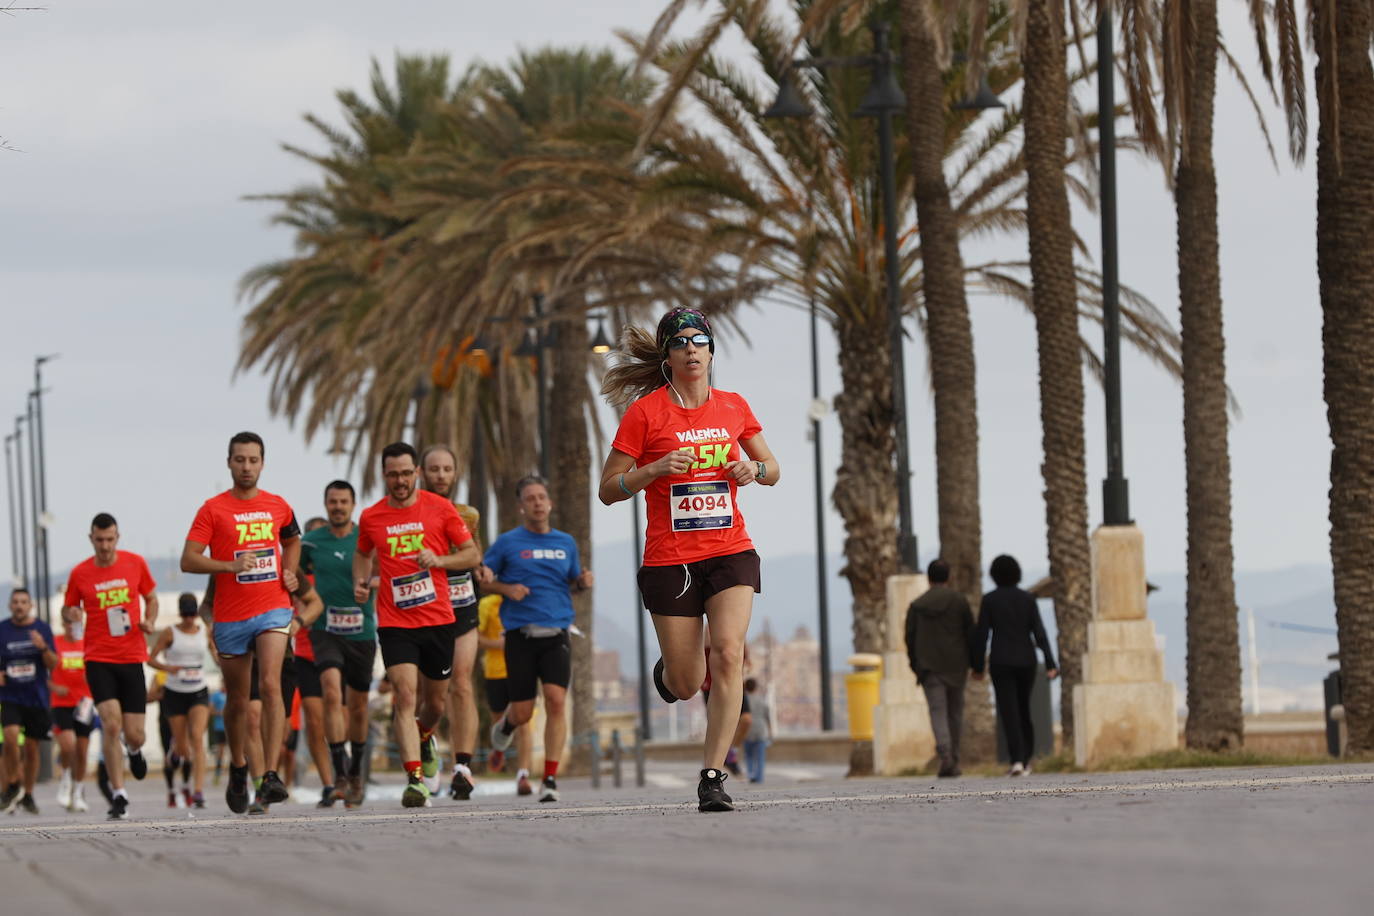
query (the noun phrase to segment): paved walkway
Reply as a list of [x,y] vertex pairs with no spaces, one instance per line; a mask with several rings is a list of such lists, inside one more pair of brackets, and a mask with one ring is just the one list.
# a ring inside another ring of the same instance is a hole
[[711,914],[716,912],[810,914],[958,914],[1369,913],[1374,904],[1368,841],[1374,817],[1374,765],[1313,768],[1179,771],[946,781],[838,779],[829,770],[759,786],[728,784],[741,806],[736,814],[698,815],[689,788],[591,789],[585,782],[561,781],[564,800],[553,806],[494,792],[467,803],[438,801],[433,809],[406,810],[380,799],[352,812],[283,804],[261,819],[228,815],[219,794],[204,812],[168,811],[152,778],[138,786],[131,821],[107,824],[101,814],[67,815],[40,789],[43,815],[0,817],[0,893],[6,912],[106,914],[177,913],[406,913]]

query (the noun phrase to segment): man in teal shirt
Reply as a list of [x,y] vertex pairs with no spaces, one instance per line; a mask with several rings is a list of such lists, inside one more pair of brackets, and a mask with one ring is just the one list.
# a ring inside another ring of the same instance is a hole
[[[354,489],[347,481],[335,480],[326,486],[324,498],[328,524],[303,535],[301,570],[314,576],[315,586],[326,608],[314,624],[310,636],[320,676],[324,705],[325,731],[336,776],[336,794],[342,796],[349,808],[361,804],[364,798],[362,767],[366,754],[368,726],[368,702],[376,651],[376,616],[373,595],[360,607],[355,599],[352,578],[352,561],[359,535],[352,519],[356,501]],[[351,742],[351,755],[344,742]],[[345,702],[343,684],[348,688]]]

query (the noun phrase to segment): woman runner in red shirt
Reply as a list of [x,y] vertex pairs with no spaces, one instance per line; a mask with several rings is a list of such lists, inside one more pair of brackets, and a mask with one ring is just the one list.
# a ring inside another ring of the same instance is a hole
[[709,321],[698,309],[677,308],[662,317],[654,337],[639,328],[626,328],[619,363],[607,375],[602,391],[617,408],[628,405],[603,470],[598,496],[606,506],[644,491],[648,523],[638,585],[656,630],[662,655],[654,669],[654,686],[667,703],[694,697],[707,675],[706,637],[710,644],[709,666],[712,683],[698,797],[700,811],[733,811],[722,768],[738,722],[743,688],[743,657],[754,592],[761,591],[760,564],[736,503],[737,489],[755,482],[771,486],[779,480],[779,466],[762,437],[760,425],[742,396],[710,387],[714,342]]

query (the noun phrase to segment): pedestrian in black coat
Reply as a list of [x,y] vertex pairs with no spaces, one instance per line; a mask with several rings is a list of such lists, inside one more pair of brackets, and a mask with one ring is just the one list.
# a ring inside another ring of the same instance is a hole
[[[997,588],[984,595],[971,648],[971,664],[975,679],[982,679],[985,663],[991,677],[997,710],[1001,720],[1011,764],[1010,776],[1028,776],[1035,743],[1030,708],[1030,698],[1037,668],[1036,646],[1041,650],[1049,679],[1057,677],[1057,666],[1039,614],[1035,597],[1020,587],[1021,570],[1015,558],[1003,554],[992,561],[990,573]],[[990,654],[987,647],[989,633],[992,638]]]

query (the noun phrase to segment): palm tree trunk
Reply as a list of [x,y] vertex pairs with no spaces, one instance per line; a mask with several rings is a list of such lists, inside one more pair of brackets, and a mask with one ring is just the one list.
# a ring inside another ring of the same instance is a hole
[[[906,120],[915,180],[915,194],[920,236],[928,353],[934,402],[939,554],[951,567],[951,586],[963,592],[976,612],[981,597],[981,535],[975,358],[956,218],[952,210],[944,172],[945,114],[944,84],[934,38],[929,31],[922,0],[901,0],[902,73],[907,102]],[[995,751],[994,724],[986,681],[968,681],[963,747],[968,760],[990,758]]]
[[1184,141],[1175,187],[1177,217],[1188,538],[1187,570],[1187,746],[1210,750],[1236,749],[1244,741],[1239,640],[1234,587],[1225,353],[1220,283],[1216,177],[1212,154],[1214,99],[1218,41],[1216,0],[1197,0],[1190,4],[1192,77],[1183,120]]
[[1342,688],[1351,754],[1374,752],[1374,73],[1368,56],[1372,29],[1370,6],[1363,0],[1337,0],[1316,6],[1317,62],[1316,77],[1319,113],[1317,223],[1318,271],[1323,312],[1324,388],[1332,445],[1329,517]]
[[841,462],[837,469],[833,500],[845,523],[844,566],[839,573],[849,579],[853,602],[853,651],[879,653],[884,649],[886,579],[897,572],[895,447],[893,434],[892,373],[887,326],[881,305],[874,305],[870,321],[836,320],[843,391],[835,399],[842,432]]
[[[545,352],[552,354],[549,423],[549,449],[550,487],[555,506],[556,527],[572,535],[577,544],[583,569],[592,569],[591,514],[591,460],[586,418],[591,395],[588,379],[589,334],[581,312],[557,324],[557,343]],[[591,734],[596,728],[593,654],[594,650],[591,592],[574,594],[575,625],[584,635],[572,640],[572,718],[570,734],[574,738]],[[577,744],[567,754],[569,767],[578,772],[585,772],[590,760],[586,745]]]
[[498,418],[498,442],[489,443],[490,479],[496,494],[496,532],[509,530],[521,524],[514,487],[519,479],[538,470],[533,371],[527,366],[525,357],[511,357],[502,360],[492,380],[496,388],[493,412]]
[[1052,576],[1062,679],[1061,723],[1064,746],[1073,746],[1073,689],[1081,680],[1081,669],[1091,608],[1091,563],[1088,537],[1084,440],[1084,398],[1073,259],[1073,235],[1065,178],[1068,101],[1063,0],[1028,0],[1025,46],[1023,50],[1025,156],[1027,167],[1029,244],[1038,353],[1049,565]]

